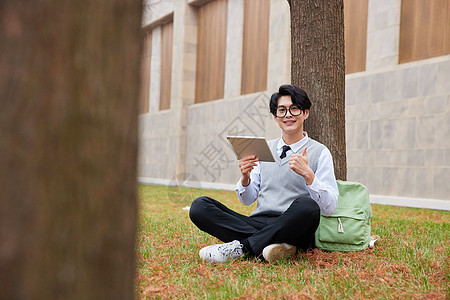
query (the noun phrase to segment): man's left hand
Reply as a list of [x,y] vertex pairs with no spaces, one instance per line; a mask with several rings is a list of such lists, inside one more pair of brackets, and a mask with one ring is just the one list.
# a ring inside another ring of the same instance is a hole
[[306,153],[307,147],[305,147],[301,155],[299,154],[292,154],[289,161],[289,166],[293,171],[302,176],[303,176],[307,185],[311,185],[315,177],[314,173],[310,167],[308,162],[308,158]]

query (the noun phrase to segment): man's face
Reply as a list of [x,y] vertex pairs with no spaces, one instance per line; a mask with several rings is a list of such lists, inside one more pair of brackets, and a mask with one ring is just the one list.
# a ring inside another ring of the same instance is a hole
[[300,111],[300,115],[296,116],[292,116],[288,108],[292,106],[293,104],[290,96],[281,96],[278,100],[277,107],[284,106],[287,110],[286,115],[281,118],[274,116],[274,118],[277,123],[282,130],[284,134],[295,134],[303,131],[303,123],[307,118],[309,114],[309,110],[305,110],[304,112]]

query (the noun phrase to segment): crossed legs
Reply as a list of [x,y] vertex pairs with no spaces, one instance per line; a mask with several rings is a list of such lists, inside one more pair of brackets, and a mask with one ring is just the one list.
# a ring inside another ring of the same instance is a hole
[[235,212],[219,202],[211,198],[203,196],[195,199],[191,206],[190,213],[190,217],[192,221],[199,229],[212,235],[224,242],[230,242],[234,240],[239,240],[254,256],[259,256],[265,247],[271,244],[278,243],[288,243],[304,250],[314,247],[314,234],[319,224],[320,218],[320,211],[319,207],[315,201],[308,197],[301,197],[295,200],[287,210],[282,214],[270,212],[264,215],[250,216],[246,216]]

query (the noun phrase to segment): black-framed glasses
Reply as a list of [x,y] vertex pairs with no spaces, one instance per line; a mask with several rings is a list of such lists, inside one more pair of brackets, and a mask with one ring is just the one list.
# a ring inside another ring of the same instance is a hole
[[282,118],[286,116],[287,114],[288,109],[290,113],[293,116],[297,116],[301,114],[303,110],[300,107],[296,105],[292,105],[288,108],[284,106],[278,106],[276,112],[276,117],[278,118]]

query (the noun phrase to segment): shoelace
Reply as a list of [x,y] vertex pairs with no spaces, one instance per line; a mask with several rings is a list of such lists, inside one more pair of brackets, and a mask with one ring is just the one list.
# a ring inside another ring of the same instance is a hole
[[224,255],[228,256],[229,255],[234,253],[235,254],[240,254],[237,249],[241,250],[243,246],[242,244],[236,245],[238,244],[229,243],[231,244],[228,244],[222,245],[218,247],[218,251]]

